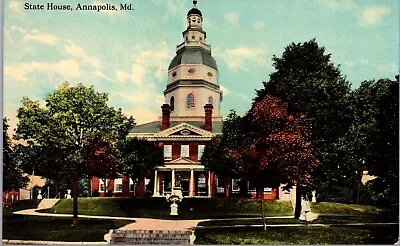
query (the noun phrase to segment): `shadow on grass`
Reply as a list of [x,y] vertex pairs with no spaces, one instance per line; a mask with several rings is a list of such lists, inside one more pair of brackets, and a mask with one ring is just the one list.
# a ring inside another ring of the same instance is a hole
[[104,241],[104,234],[108,233],[110,229],[117,229],[130,223],[134,223],[133,221],[113,220],[83,219],[85,218],[79,218],[79,224],[75,226],[72,225],[72,218],[41,217],[37,216],[11,215],[9,214],[3,216],[3,238],[7,239],[24,240],[34,240],[57,241]]
[[384,226],[374,226],[352,227],[348,226],[344,227],[338,226],[326,228],[327,227],[284,227],[268,228],[267,231],[263,231],[262,228],[223,228],[225,229],[214,228],[196,229],[195,233],[197,237],[196,244],[285,244],[283,245],[292,244],[393,244],[398,241],[399,231],[399,226],[386,225]]

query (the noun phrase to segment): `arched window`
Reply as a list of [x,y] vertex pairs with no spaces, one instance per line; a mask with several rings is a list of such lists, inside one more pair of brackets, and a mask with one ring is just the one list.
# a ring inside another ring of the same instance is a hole
[[171,111],[174,111],[174,97],[173,95],[170,99],[170,105]]
[[213,98],[211,95],[208,99],[208,103],[213,105]]
[[189,95],[188,93],[187,100],[187,108],[194,108],[195,106],[195,102],[194,95],[195,94],[191,93]]

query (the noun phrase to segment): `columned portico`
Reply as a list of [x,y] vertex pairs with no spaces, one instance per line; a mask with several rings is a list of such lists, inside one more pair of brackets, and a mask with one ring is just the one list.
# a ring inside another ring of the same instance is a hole
[[159,192],[158,178],[158,174],[157,169],[155,169],[154,178],[154,189],[153,196],[158,196],[160,195]]
[[194,173],[194,169],[191,169],[190,172],[190,184],[189,195],[190,197],[194,197],[195,193],[195,186]]

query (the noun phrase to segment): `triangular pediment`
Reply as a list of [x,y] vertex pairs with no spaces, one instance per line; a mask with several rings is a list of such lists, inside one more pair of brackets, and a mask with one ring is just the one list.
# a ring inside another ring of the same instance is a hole
[[157,134],[158,137],[169,137],[167,136],[176,137],[194,137],[199,136],[208,137],[212,137],[213,135],[212,133],[203,129],[197,127],[185,122],[169,128]]
[[170,164],[196,164],[197,162],[192,161],[189,159],[188,158],[180,157],[180,158],[173,160],[167,163]]

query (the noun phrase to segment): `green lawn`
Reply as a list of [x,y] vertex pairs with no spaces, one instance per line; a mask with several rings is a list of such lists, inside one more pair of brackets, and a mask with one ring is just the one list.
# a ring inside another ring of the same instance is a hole
[[134,221],[112,220],[106,220],[88,219],[80,218],[78,225],[74,226],[72,224],[72,218],[41,217],[37,216],[11,215],[3,215],[3,239],[32,240],[59,241],[104,241],[104,234],[108,233],[110,229],[117,229],[130,223]]
[[[92,215],[106,215],[111,216],[134,217],[165,218],[171,219],[170,212],[170,205],[165,198],[81,198],[78,203],[79,214]],[[175,219],[190,219],[213,218],[225,218],[261,216],[260,206],[260,202],[256,200],[242,199],[217,199],[185,198],[179,205],[178,215]],[[292,208],[289,201],[265,201],[265,210],[266,216],[284,216],[293,215]],[[52,208],[47,210],[43,210],[43,212],[72,214],[72,199],[63,199]]]
[[284,244],[282,245],[291,244],[393,244],[398,241],[399,229],[398,225],[396,226],[384,226],[342,227],[290,227],[268,228],[265,232],[260,228],[240,228],[220,229],[216,228],[210,229],[196,229],[195,233],[197,237],[195,244]]
[[28,216],[11,214],[13,212],[32,208],[36,208],[38,203],[36,200],[21,200],[9,207],[3,208],[3,222],[2,220],[3,235],[3,239],[29,240],[63,241],[104,241],[104,234],[108,233],[110,229],[117,229],[130,223],[135,223],[132,221],[118,220],[106,220],[88,219],[80,218],[78,226],[72,226],[72,218],[41,217],[37,216]]
[[373,222],[399,222],[399,214],[397,209],[392,209],[386,208],[367,205],[345,204],[326,202],[321,202],[319,203],[310,203],[310,205],[312,212],[319,214],[319,218],[315,223],[344,223],[348,222],[355,223],[364,222],[368,223]]

